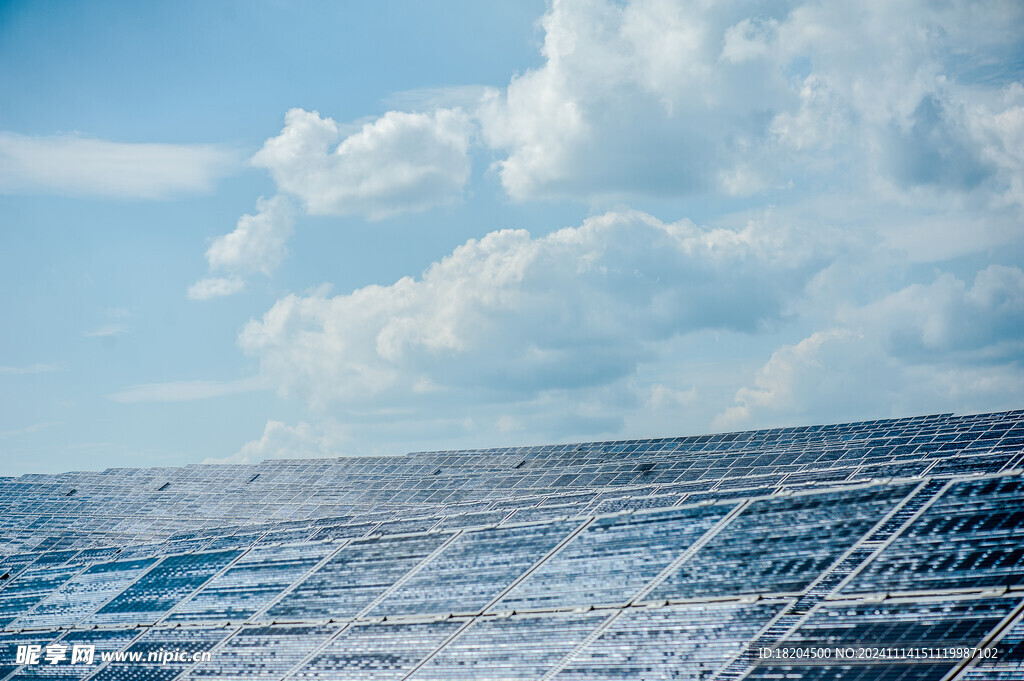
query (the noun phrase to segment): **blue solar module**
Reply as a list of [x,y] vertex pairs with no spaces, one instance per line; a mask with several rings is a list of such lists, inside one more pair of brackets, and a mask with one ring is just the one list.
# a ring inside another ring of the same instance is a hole
[[622,604],[628,601],[694,542],[726,515],[734,505],[711,505],[607,517],[595,520],[556,554],[507,594],[491,609],[495,611]]
[[455,681],[463,679],[541,679],[610,617],[611,613],[597,611],[583,614],[563,613],[518,616],[477,620],[408,678],[417,681]]
[[[823,603],[797,630],[772,647],[776,649],[833,651],[831,659],[820,660],[809,668],[831,676],[813,676],[809,678],[929,678],[940,669],[944,669],[939,679],[962,661],[954,656],[944,657],[942,652],[927,653],[927,657],[918,657],[918,651],[941,651],[947,648],[975,647],[1022,602],[1019,598],[985,598],[954,600],[900,601],[873,603]],[[757,660],[755,672],[748,679],[799,678],[806,663],[766,658]],[[836,650],[854,651],[849,661],[836,661]],[[857,649],[877,651],[857,659]],[[890,659],[878,659],[879,654],[888,655]]]
[[762,602],[757,604],[737,603],[697,604],[649,609],[634,609],[625,612],[614,620],[598,637],[577,653],[554,678],[569,681],[605,680],[614,681],[633,679],[648,681],[710,678],[743,648],[786,604],[779,602]]
[[1024,583],[1024,480],[1016,476],[955,483],[894,540],[868,567],[843,589],[844,594],[886,591],[912,592],[944,589],[1010,586]]
[[910,485],[870,487],[755,501],[649,595],[648,600],[669,600],[732,594],[799,593],[875,525],[914,488]]
[[347,545],[325,564],[310,575],[260,618],[264,621],[308,621],[349,618],[354,617],[452,536],[449,532],[356,540]]
[[369,523],[330,525],[322,527],[310,538],[315,541],[326,540],[334,540],[365,537],[380,523]]
[[180,679],[215,681],[248,681],[254,679],[280,679],[290,670],[301,663],[340,628],[336,625],[308,626],[278,626],[244,627],[216,649],[210,661],[198,663]]
[[73,626],[123,590],[156,562],[155,558],[139,560],[95,564],[77,575],[9,625],[12,628],[37,628]]
[[239,559],[229,569],[210,580],[199,591],[177,606],[166,619],[167,623],[188,622],[244,621],[261,610],[293,583],[302,577],[324,558],[338,549],[337,545],[316,543],[318,544],[295,544],[254,548]]
[[0,590],[12,583],[17,576],[26,569],[36,560],[39,554],[17,554],[19,555],[6,556],[0,559]]
[[82,570],[82,566],[58,566],[31,567],[25,570],[0,592],[0,627],[5,627],[66,583]]
[[1013,624],[1006,628],[997,639],[988,646],[992,656],[980,656],[966,670],[961,677],[964,681],[1024,681],[1024,613],[1020,613]]
[[369,611],[370,616],[437,614],[475,614],[484,608],[529,568],[580,526],[580,522],[555,522],[542,524],[465,531],[430,561],[423,564],[416,574]]
[[[423,453],[394,457],[267,461],[254,465],[135,469],[0,478],[0,555],[0,681],[16,678],[85,678],[94,681],[184,681],[188,679],[597,679],[690,679],[704,681],[779,679],[1023,681],[1024,482],[1017,468],[1024,459],[1024,411],[957,417],[946,415],[672,438]],[[756,651],[809,646],[971,646],[994,639],[1004,656],[970,663],[945,659],[761,660]],[[129,656],[80,666],[17,664],[17,646],[93,642],[99,653]],[[148,659],[170,651],[180,653],[172,662]]]
[[480,527],[499,524],[513,512],[506,510],[496,510],[494,511],[489,511],[470,513],[465,513],[444,518],[438,526],[438,529],[456,529],[470,527]]
[[85,620],[84,624],[127,624],[154,623],[178,603],[187,597],[240,554],[239,550],[169,556],[151,569],[115,598]]
[[465,620],[444,620],[432,622],[354,624],[347,628],[289,678],[296,679],[343,679],[347,681],[400,681],[420,662],[465,624]]

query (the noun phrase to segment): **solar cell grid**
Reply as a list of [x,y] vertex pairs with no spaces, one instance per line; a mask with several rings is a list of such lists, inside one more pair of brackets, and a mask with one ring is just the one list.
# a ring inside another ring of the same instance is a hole
[[781,602],[766,602],[755,604],[707,604],[631,610],[618,617],[594,641],[578,652],[554,678],[567,681],[639,679],[645,681],[680,679],[700,680],[710,678],[746,645],[785,605]]
[[466,531],[420,568],[413,577],[379,603],[368,613],[372,616],[478,613],[527,570],[579,527],[581,523],[557,522],[544,524]]
[[241,551],[222,551],[206,553],[178,555],[167,557],[150,569],[115,598],[85,620],[85,624],[125,624],[154,623],[179,602],[184,599],[238,556]]
[[325,564],[311,574],[260,618],[265,621],[309,621],[350,618],[355,616],[407,573],[452,537],[451,533],[430,534],[354,540],[343,548]]
[[730,505],[716,505],[631,514],[597,519],[505,596],[491,610],[496,612],[530,609],[622,604],[635,595],[678,556],[727,514],[734,507]]
[[558,613],[477,620],[408,678],[412,680],[456,681],[460,679],[540,679],[557,664],[610,616],[606,611],[581,614]]
[[914,488],[909,485],[892,485],[756,500],[651,594],[650,600],[670,600],[744,593],[796,593],[802,591],[827,567],[864,535]]
[[146,559],[97,564],[92,566],[49,594],[46,598],[11,623],[10,628],[24,628],[65,627],[74,625],[116,595],[155,563],[156,559]]
[[210,661],[198,663],[180,679],[219,681],[247,681],[251,679],[281,679],[289,670],[298,665],[341,627],[335,625],[313,626],[270,626],[244,627],[235,633],[217,648]]
[[464,620],[446,620],[433,622],[356,624],[348,627],[289,678],[296,679],[313,679],[336,678],[352,681],[399,681],[422,660],[465,624]]
[[[1021,599],[1005,598],[915,602],[903,601],[876,603],[825,603],[812,613],[808,620],[779,643],[777,647],[822,648],[866,647],[876,649],[967,647],[975,646],[1014,610]],[[828,662],[817,665],[795,665],[782,661],[759,660],[751,679],[796,678],[831,679],[838,678],[924,679],[941,678],[959,663],[958,658],[943,660],[889,660],[882,662],[865,659],[849,664]]]
[[24,571],[9,585],[0,592],[0,628],[7,627],[18,617],[32,608],[71,579],[82,570],[81,566],[59,566],[32,567]]
[[844,594],[883,591],[911,592],[941,589],[976,588],[1024,584],[1024,482],[1017,476],[955,483],[906,529],[844,589]]
[[324,558],[335,551],[339,546],[328,544],[294,544],[270,547],[257,547],[243,556],[227,570],[207,582],[200,590],[178,605],[166,618],[167,623],[192,622],[244,621],[262,609],[294,582],[302,577]]

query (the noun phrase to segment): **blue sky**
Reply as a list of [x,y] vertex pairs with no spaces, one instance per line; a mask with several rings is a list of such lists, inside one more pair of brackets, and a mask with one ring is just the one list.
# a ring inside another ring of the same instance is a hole
[[973,412],[1024,407],[1024,11],[1018,2],[713,3],[568,1],[438,2],[1,3],[0,15],[0,474],[290,457],[389,454],[429,449],[658,436],[954,411]]

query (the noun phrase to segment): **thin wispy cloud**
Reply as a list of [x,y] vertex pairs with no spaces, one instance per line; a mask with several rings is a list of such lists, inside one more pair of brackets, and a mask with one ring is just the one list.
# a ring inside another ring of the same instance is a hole
[[65,370],[65,365],[58,363],[39,363],[31,365],[21,366],[0,365],[0,375],[6,375],[10,376],[57,372]]
[[4,439],[38,432],[44,430],[53,428],[63,426],[65,422],[59,421],[50,421],[33,424],[20,429],[0,430],[0,439]]
[[123,143],[75,135],[29,136],[0,131],[0,194],[51,194],[129,199],[164,199],[174,196],[212,191],[219,179],[242,169],[239,152],[212,145],[182,145],[151,143]]
[[108,399],[120,403],[129,404],[159,402],[183,402],[209,399],[266,389],[269,384],[259,376],[231,381],[176,381],[135,385],[108,395]]

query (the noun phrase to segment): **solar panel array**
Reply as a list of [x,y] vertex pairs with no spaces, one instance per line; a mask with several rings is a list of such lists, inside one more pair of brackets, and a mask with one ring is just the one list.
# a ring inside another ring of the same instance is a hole
[[[703,681],[751,679],[1024,679],[1024,411],[966,416],[947,415],[666,439],[411,454],[388,458],[269,461],[254,465],[199,465],[182,468],[126,469],[0,479],[4,531],[0,537],[0,680],[31,678],[160,681],[211,679],[699,679]],[[66,659],[81,645],[95,646],[94,661]],[[27,646],[39,646],[37,660],[26,659]]]

